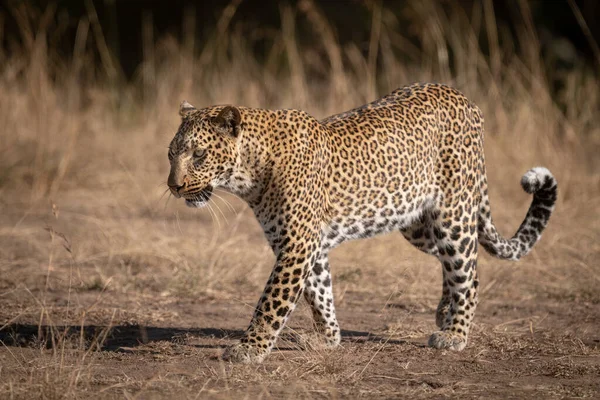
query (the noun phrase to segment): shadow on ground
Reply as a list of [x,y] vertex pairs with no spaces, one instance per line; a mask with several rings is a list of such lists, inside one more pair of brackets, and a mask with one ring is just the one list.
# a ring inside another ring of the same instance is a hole
[[[79,326],[73,325],[65,326],[19,324],[8,324],[0,332],[0,342],[7,346],[24,347],[30,347],[43,346],[47,348],[52,348],[65,341],[72,343],[78,343],[88,348],[96,348],[96,350],[122,352],[129,348],[149,343],[162,341],[183,344],[190,338],[223,339],[240,339],[245,331],[240,330],[213,328],[184,328],[160,327],[137,325],[101,326],[93,325]],[[342,340],[346,342],[362,343],[371,342],[385,342],[391,344],[407,344],[405,340],[394,340],[376,335],[368,332],[342,330]],[[298,336],[291,334],[283,334],[281,338],[290,343],[298,343]],[[196,347],[219,348],[226,345],[199,345]],[[280,351],[287,349],[279,347]]]

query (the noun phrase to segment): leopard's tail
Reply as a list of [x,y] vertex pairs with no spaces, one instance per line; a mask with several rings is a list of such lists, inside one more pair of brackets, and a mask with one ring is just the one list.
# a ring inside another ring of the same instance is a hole
[[553,210],[557,199],[557,184],[556,180],[549,170],[543,167],[537,167],[528,171],[521,179],[521,186],[528,193],[533,194],[533,200],[525,218],[518,230],[511,239],[506,239],[499,234],[491,218],[490,207],[487,190],[487,181],[485,177],[481,187],[482,197],[478,225],[479,243],[491,254],[501,259],[512,260],[518,260],[527,254],[541,237],[542,233],[546,226]]

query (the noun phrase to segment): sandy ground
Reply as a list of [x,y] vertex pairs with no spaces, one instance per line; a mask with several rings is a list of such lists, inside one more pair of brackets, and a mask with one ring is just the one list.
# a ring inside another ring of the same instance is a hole
[[[578,66],[564,76],[564,90],[556,93],[549,87],[554,75],[544,63],[527,2],[517,2],[524,19],[515,15],[515,27],[523,25],[516,41],[506,39],[487,5],[466,13],[460,2],[412,1],[402,19],[386,8],[365,6],[365,18],[372,18],[373,27],[368,50],[363,42],[339,43],[335,27],[311,0],[281,6],[281,29],[256,26],[249,20],[234,24],[235,0],[224,10],[209,41],[195,42],[188,29],[205,30],[210,24],[183,16],[181,34],[158,38],[144,27],[142,44],[144,59],[130,84],[118,74],[119,59],[111,59],[96,18],[83,19],[68,29],[53,6],[38,10],[20,1],[6,21],[20,26],[21,35],[4,40],[9,48],[0,55],[0,390],[0,399],[45,399],[352,398],[600,398],[600,133],[598,77],[592,68]],[[167,147],[180,123],[177,107],[184,98],[199,107],[217,103],[267,108],[300,108],[319,118],[354,108],[415,80],[445,82],[460,89],[483,110],[486,120],[486,162],[493,218],[501,234],[513,235],[531,202],[518,183],[523,173],[533,166],[546,165],[556,176],[559,187],[557,207],[541,240],[527,257],[515,264],[479,253],[480,299],[468,347],[461,353],[434,350],[424,346],[435,327],[435,310],[441,294],[441,269],[438,261],[411,247],[398,233],[344,244],[330,253],[333,287],[343,339],[341,348],[331,351],[299,348],[299,335],[311,334],[310,312],[304,303],[294,313],[273,354],[261,365],[238,365],[221,362],[217,356],[245,330],[275,260],[249,208],[233,196],[217,191],[210,209],[192,210],[165,195],[168,172]],[[77,31],[73,56],[63,53],[63,38]]]
[[[66,191],[55,203],[39,202],[29,208],[4,200],[0,278],[0,398],[284,398],[400,398],[563,398],[600,397],[600,290],[598,214],[584,211],[557,212],[535,251],[517,265],[480,255],[481,300],[469,346],[464,352],[436,351],[425,346],[429,334],[435,329],[434,315],[441,287],[441,272],[436,260],[416,251],[397,234],[344,244],[332,253],[334,286],[343,339],[341,348],[331,351],[299,348],[297,336],[312,332],[309,311],[304,303],[296,310],[276,349],[262,365],[235,365],[219,361],[218,354],[244,332],[274,259],[249,208],[234,198],[224,195],[234,210],[218,200],[217,218],[208,212],[188,209],[178,202],[150,201],[140,205],[125,195],[93,201],[103,194],[75,189]],[[505,199],[496,191],[494,217],[505,234],[516,228],[529,200],[524,194]]]

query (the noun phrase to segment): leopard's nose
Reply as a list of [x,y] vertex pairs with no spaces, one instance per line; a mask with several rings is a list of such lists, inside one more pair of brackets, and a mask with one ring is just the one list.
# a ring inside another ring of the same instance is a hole
[[175,195],[179,194],[180,191],[186,187],[188,183],[188,179],[187,175],[185,176],[181,179],[176,179],[175,175],[174,174],[170,174],[167,184],[170,189]]
[[169,188],[174,191],[177,192],[178,192],[186,186],[186,183],[181,184],[183,185],[173,184],[168,184]]

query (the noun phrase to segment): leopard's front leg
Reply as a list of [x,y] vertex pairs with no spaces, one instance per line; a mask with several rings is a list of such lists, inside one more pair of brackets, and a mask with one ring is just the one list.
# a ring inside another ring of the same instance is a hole
[[235,362],[250,363],[261,363],[270,352],[279,334],[295,308],[298,300],[302,295],[310,268],[315,262],[318,255],[319,243],[318,235],[294,243],[288,242],[284,249],[279,252],[276,263],[254,313],[251,323],[240,342],[226,349],[223,359]]

